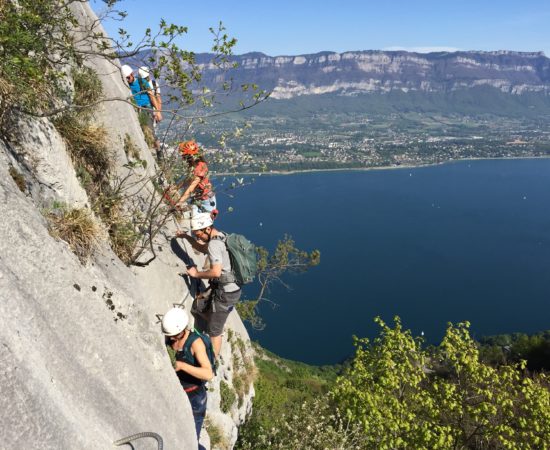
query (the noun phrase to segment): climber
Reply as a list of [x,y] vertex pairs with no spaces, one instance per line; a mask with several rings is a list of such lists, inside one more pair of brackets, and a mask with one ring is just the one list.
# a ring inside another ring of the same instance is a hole
[[[181,208],[190,198],[193,210],[193,215],[203,212],[207,212],[211,214],[214,219],[218,213],[216,206],[216,198],[212,186],[208,177],[208,166],[195,141],[191,140],[179,144],[178,148],[182,157],[187,164],[188,168],[191,173],[188,179],[184,179],[177,183],[178,187],[182,185],[186,187],[184,192],[176,203],[176,208]],[[190,177],[190,183],[186,183]]]
[[145,127],[151,135],[158,158],[162,156],[160,152],[160,142],[156,136],[155,131],[155,122],[159,123],[162,119],[162,115],[159,105],[149,82],[143,78],[134,76],[133,69],[128,65],[123,65],[121,68],[122,75],[127,81],[133,95],[133,98],[139,110],[140,123],[144,123]]
[[[153,93],[157,103],[157,108],[158,112],[162,114],[162,99],[160,91],[160,87],[156,79],[152,79],[150,75],[150,71],[147,66],[143,66],[138,69],[138,76],[143,79],[144,79],[151,85]],[[155,116],[154,121],[155,128],[160,121]]]
[[[188,322],[187,312],[181,308],[171,308],[164,316],[162,320],[162,331],[166,338],[166,343],[169,353],[175,354],[174,361],[174,368],[181,384],[189,399],[193,413],[198,442],[205,416],[207,403],[207,397],[206,382],[213,378],[213,370],[207,352],[207,348],[203,339],[197,338],[198,334],[187,328]],[[199,444],[199,450],[205,449]]]
[[241,290],[238,284],[234,282],[230,257],[225,242],[226,234],[213,227],[213,220],[209,213],[199,213],[191,218],[191,230],[196,239],[207,243],[207,249],[210,266],[209,270],[199,271],[193,266],[187,267],[187,274],[194,278],[209,280],[210,288],[210,295],[205,298],[196,297],[191,313],[198,316],[206,321],[206,331],[210,335],[216,357],[218,357],[221,349],[223,328],[229,314],[240,299]]

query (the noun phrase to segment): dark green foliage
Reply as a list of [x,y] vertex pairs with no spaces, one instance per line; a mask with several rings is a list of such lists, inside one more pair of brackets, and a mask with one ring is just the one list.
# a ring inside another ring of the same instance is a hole
[[174,369],[176,368],[176,363],[177,361],[176,356],[176,352],[172,347],[171,345],[166,345],[166,349],[170,359],[171,364]]
[[[36,111],[52,103],[61,89],[59,68],[72,56],[71,52],[62,50],[71,46],[72,39],[69,33],[69,28],[75,20],[66,4],[47,0],[43,1],[27,0],[0,0],[0,79],[9,85],[10,97],[14,104],[31,111]],[[15,106],[12,104],[4,106]]]
[[532,335],[528,335],[521,333],[517,333],[484,337],[479,340],[480,344],[480,354],[482,359],[488,363],[496,366],[504,364],[517,363],[523,360],[527,361],[527,369],[531,371],[550,371],[550,331],[545,331]]

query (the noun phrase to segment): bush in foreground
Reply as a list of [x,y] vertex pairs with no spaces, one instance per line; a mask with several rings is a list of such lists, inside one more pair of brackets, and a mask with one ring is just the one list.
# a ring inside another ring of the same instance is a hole
[[[525,362],[494,367],[481,361],[478,345],[469,335],[469,323],[448,326],[445,337],[438,348],[423,349],[422,339],[413,337],[410,331],[403,329],[400,321],[397,317],[393,328],[376,318],[381,328],[380,336],[371,342],[367,339],[356,339],[356,353],[351,365],[332,383],[329,395],[306,401],[301,408],[290,404],[286,413],[265,417],[252,429],[246,427],[238,448],[249,449],[295,448],[308,449],[457,449],[524,449],[547,448],[550,438],[550,394],[548,378],[545,374],[530,376],[525,369]],[[263,414],[270,410],[264,407]]]
[[550,393],[545,375],[530,377],[524,373],[525,363],[492,367],[480,361],[478,346],[469,334],[469,323],[449,325],[441,345],[432,353],[422,349],[421,341],[412,337],[410,331],[402,329],[400,321],[397,317],[393,329],[377,318],[382,330],[381,335],[371,343],[365,339],[358,340],[354,362],[348,372],[338,379],[332,393],[334,400],[345,412],[347,418],[362,425],[367,441],[367,448],[456,449],[460,448],[483,449],[524,449],[541,448],[550,441]]

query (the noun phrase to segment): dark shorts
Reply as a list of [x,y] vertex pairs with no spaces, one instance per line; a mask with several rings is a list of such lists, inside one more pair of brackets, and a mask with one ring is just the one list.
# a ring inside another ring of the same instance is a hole
[[206,332],[212,337],[216,337],[221,335],[228,316],[239,300],[241,295],[241,288],[234,292],[226,292],[219,288],[213,288],[209,298],[202,300],[195,300],[191,311],[195,316],[199,316],[206,321],[205,328]]

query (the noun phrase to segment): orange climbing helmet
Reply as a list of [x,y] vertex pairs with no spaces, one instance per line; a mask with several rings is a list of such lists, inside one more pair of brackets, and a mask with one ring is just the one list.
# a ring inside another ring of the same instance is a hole
[[198,154],[199,152],[199,147],[194,140],[190,140],[190,141],[181,142],[179,145],[179,150],[182,156],[194,156]]

